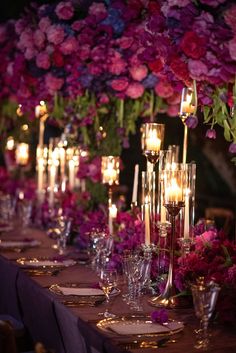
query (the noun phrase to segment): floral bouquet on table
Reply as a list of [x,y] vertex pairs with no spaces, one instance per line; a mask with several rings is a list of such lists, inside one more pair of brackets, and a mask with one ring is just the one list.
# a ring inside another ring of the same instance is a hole
[[198,277],[205,277],[206,280],[213,281],[220,285],[221,289],[216,309],[217,314],[219,321],[236,324],[236,245],[224,238],[222,233],[212,229],[213,230],[206,231],[202,234],[195,237],[195,242],[193,250],[189,254],[178,258],[178,266],[175,275],[175,285],[180,292],[190,292],[189,285],[197,280]]

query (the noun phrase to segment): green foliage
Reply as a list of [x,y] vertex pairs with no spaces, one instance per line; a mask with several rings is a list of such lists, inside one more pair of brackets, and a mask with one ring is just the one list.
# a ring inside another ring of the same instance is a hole
[[107,192],[106,188],[103,184],[97,183],[93,183],[92,181],[88,180],[86,182],[86,187],[88,191],[92,196],[88,203],[88,207],[89,209],[93,209],[97,207],[100,204],[105,204],[107,201]]

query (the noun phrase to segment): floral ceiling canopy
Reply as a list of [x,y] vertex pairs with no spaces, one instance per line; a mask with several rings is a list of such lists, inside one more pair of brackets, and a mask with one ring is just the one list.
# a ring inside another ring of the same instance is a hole
[[232,109],[236,101],[235,83],[236,63],[236,3],[232,0],[170,0],[166,1],[136,0],[107,0],[92,3],[87,12],[69,1],[52,4],[38,5],[34,3],[26,9],[19,19],[9,21],[0,25],[0,97],[2,104],[2,116],[9,114],[12,103],[21,104],[22,110],[33,120],[35,106],[42,100],[46,101],[52,117],[62,119],[63,123],[73,119],[82,128],[95,124],[99,125],[97,120],[100,115],[111,115],[111,106],[115,106],[115,118],[126,136],[132,130],[135,119],[145,111],[144,115],[153,116],[158,112],[166,112],[171,116],[177,116],[182,88],[196,83],[199,109],[203,114],[205,123],[209,125],[208,137],[215,138],[214,124],[218,124],[223,127],[226,140],[230,142],[230,152],[236,152],[236,112]]

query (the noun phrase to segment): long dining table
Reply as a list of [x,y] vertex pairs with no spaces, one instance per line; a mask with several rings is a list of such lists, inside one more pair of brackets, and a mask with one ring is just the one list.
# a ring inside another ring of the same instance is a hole
[[[98,278],[89,263],[78,261],[72,267],[66,267],[61,270],[35,276],[30,274],[19,266],[16,260],[20,258],[51,258],[58,255],[52,246],[56,241],[49,238],[44,231],[37,229],[27,229],[27,234],[22,234],[20,230],[15,229],[11,232],[1,234],[0,239],[17,240],[27,237],[41,241],[40,247],[28,248],[22,251],[18,249],[0,251],[0,314],[8,314],[23,322],[34,342],[43,342],[46,347],[51,348],[57,353],[117,353],[129,350],[137,352],[145,351],[149,353],[154,352],[156,348],[147,346],[141,348],[139,343],[135,345],[133,338],[126,335],[122,337],[113,333],[101,331],[97,326],[97,322],[102,319],[98,314],[105,310],[103,302],[97,306],[68,305],[64,302],[63,297],[49,290],[50,286],[54,284],[75,283],[98,283]],[[198,321],[195,317],[193,308],[169,310],[169,316],[174,319],[178,319],[184,323],[184,330],[159,348],[164,352],[172,353],[193,352],[197,351],[194,347],[195,339],[194,329],[198,328]],[[208,352],[221,353],[236,352],[236,332],[232,329],[211,323],[211,345]],[[133,313],[129,306],[124,302],[121,294],[112,299],[109,310],[116,315],[125,315]],[[143,312],[148,315],[154,310],[158,310],[148,304],[148,296],[144,295],[142,298]],[[79,260],[79,254],[74,247],[67,247],[68,256]],[[158,343],[158,338],[152,338],[154,340]],[[122,280],[119,287],[122,288]],[[134,344],[128,344],[129,340]]]

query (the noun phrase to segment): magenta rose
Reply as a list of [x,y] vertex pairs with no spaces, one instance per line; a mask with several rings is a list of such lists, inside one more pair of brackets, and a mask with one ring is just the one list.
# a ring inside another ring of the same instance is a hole
[[21,48],[24,47],[22,48],[32,47],[33,45],[33,34],[31,29],[30,28],[26,28],[21,34],[20,37],[19,44]]
[[130,84],[129,85],[125,92],[127,96],[133,99],[136,99],[142,96],[144,92],[144,86],[141,84],[137,82],[134,82]]
[[35,31],[33,35],[34,43],[37,48],[42,49],[44,45],[45,39],[45,35],[42,31],[38,29],[38,30]]
[[107,16],[107,11],[105,5],[102,3],[93,3],[89,8],[89,15],[96,17],[97,21],[100,21],[106,18]]
[[59,78],[58,78],[54,76],[50,73],[46,75],[45,82],[46,87],[49,91],[52,95],[53,94],[58,90],[60,90],[63,85],[64,81],[63,79]]
[[206,54],[206,42],[205,38],[200,37],[197,33],[192,31],[187,31],[184,35],[180,43],[181,48],[187,56],[193,59],[199,59]]
[[65,36],[65,33],[62,27],[58,25],[52,25],[48,28],[47,33],[47,38],[49,42],[55,44],[53,45],[57,45],[61,43],[62,43],[63,40]]
[[39,53],[36,57],[36,64],[38,67],[46,70],[49,69],[50,65],[50,58],[48,54],[49,53],[43,52]]
[[78,48],[78,44],[77,40],[73,37],[70,37],[65,40],[65,41],[61,43],[60,47],[60,51],[65,55],[69,55],[75,52]]
[[19,35],[21,34],[24,29],[25,29],[27,25],[27,21],[24,19],[20,19],[16,21],[15,24],[15,32]]
[[119,39],[118,38],[117,42],[122,49],[126,49],[130,48],[130,47],[133,43],[134,39],[131,37],[123,37]]
[[128,86],[129,83],[127,78],[125,77],[119,77],[121,78],[114,79],[111,83],[111,87],[115,90],[121,92],[119,91],[124,91]]
[[141,81],[147,76],[148,72],[147,67],[145,65],[141,65],[139,66],[135,66],[130,68],[129,70],[131,75],[133,79],[137,81]]
[[229,9],[227,9],[224,15],[225,22],[234,30],[235,33],[236,31],[236,5],[231,6]]
[[39,29],[43,32],[47,32],[48,28],[51,26],[51,22],[49,18],[47,17],[43,17],[39,22]]
[[36,51],[33,47],[30,47],[26,49],[24,55],[27,60],[31,60],[32,59],[36,56],[37,52]]
[[60,2],[56,7],[55,11],[58,18],[64,20],[68,20],[72,18],[74,14],[74,9],[71,2]]
[[118,75],[122,74],[125,70],[127,65],[125,61],[122,59],[118,59],[114,58],[114,60],[112,60],[111,64],[108,65],[109,72],[113,74]]
[[173,88],[169,82],[165,81],[161,81],[157,83],[155,87],[155,91],[157,95],[163,98],[168,98],[172,96],[174,92]]

